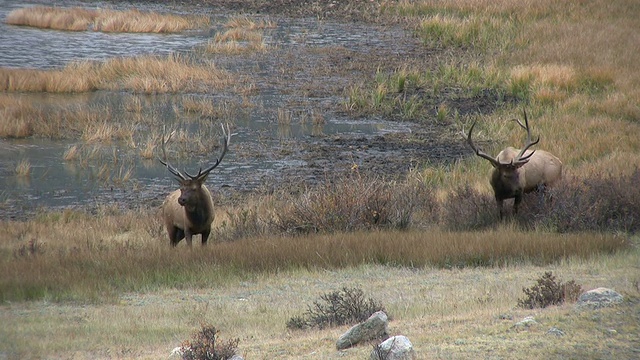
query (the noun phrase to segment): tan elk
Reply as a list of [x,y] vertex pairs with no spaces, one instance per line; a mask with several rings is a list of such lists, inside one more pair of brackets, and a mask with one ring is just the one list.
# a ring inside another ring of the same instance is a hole
[[475,121],[470,129],[468,134],[462,133],[471,147],[477,155],[489,161],[493,167],[490,182],[493,189],[500,217],[504,218],[503,205],[504,200],[514,198],[513,213],[517,215],[519,203],[521,203],[523,194],[537,190],[544,191],[546,187],[551,186],[562,178],[562,162],[555,156],[547,151],[539,150],[528,150],[540,141],[540,136],[532,142],[526,111],[524,111],[524,124],[517,119],[513,119],[527,132],[526,143],[522,149],[516,149],[512,147],[508,147],[503,150],[494,158],[485,153],[474,145],[471,135],[476,123]]
[[212,165],[205,169],[200,168],[198,173],[194,175],[180,171],[168,163],[164,146],[171,139],[171,133],[166,141],[163,133],[162,146],[164,160],[158,159],[180,183],[180,189],[176,190],[167,196],[162,206],[163,218],[171,245],[175,247],[183,238],[187,241],[188,246],[192,247],[192,235],[201,234],[202,246],[206,244],[211,231],[211,225],[214,219],[214,207],[210,192],[204,184],[210,172],[220,164],[227,151],[231,136],[228,126],[226,130],[223,124],[223,148],[221,154]]

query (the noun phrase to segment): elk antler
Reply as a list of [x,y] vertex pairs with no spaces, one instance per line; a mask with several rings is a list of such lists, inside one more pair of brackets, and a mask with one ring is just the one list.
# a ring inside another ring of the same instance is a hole
[[167,153],[166,155],[165,145],[170,141],[171,137],[175,134],[175,130],[170,133],[166,140],[165,139],[166,127],[167,126],[163,125],[162,140],[161,147],[164,159],[157,158],[173,175],[183,180],[188,180],[188,178],[181,172],[169,163],[167,159]]
[[228,146],[230,142],[232,134],[230,131],[229,124],[227,124],[227,129],[225,130],[224,124],[221,124],[223,135],[223,149],[220,156],[216,159],[215,163],[208,168],[203,171],[200,167],[198,174],[194,176],[187,173],[186,174],[193,179],[200,179],[206,177],[209,173],[211,171],[215,168],[220,164],[228,149]]
[[534,141],[531,140],[531,135],[527,116],[526,111],[527,110],[523,109],[525,123],[524,126],[519,119],[511,119],[517,122],[519,126],[526,130],[527,134],[527,137],[525,145],[520,151],[517,156],[513,159],[511,163],[515,165],[522,164],[528,162],[530,158],[535,152],[535,150],[525,156],[523,156],[528,149],[532,146],[537,144],[540,140],[540,136]]
[[461,133],[461,134],[465,139],[466,137],[467,142],[471,147],[477,155],[491,162],[492,165],[497,168],[500,164],[498,161],[489,155],[485,153],[480,149],[475,146],[472,140],[471,135],[477,121],[474,121],[468,133],[468,136],[464,131],[464,127]]
[[226,130],[223,123],[222,125],[223,139],[223,149],[221,155],[216,160],[214,164],[204,170],[200,167],[198,174],[192,175],[185,171],[184,174],[168,162],[166,153],[165,146],[174,134],[175,130],[171,132],[165,141],[165,130],[163,126],[162,143],[162,149],[164,160],[159,158],[158,159],[172,174],[181,180],[199,180],[206,177],[213,169],[219,165],[228,149],[232,134],[228,124]]

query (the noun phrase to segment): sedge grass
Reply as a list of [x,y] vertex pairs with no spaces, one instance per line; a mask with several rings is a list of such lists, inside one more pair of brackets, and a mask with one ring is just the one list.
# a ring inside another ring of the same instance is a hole
[[268,47],[264,40],[262,32],[257,30],[250,30],[242,28],[232,28],[222,33],[217,33],[213,39],[208,42],[205,48],[205,52],[216,54],[238,54],[258,52],[264,52],[268,50]]
[[61,69],[49,70],[36,70],[0,68],[0,90],[8,92],[36,92],[73,93],[100,90],[128,90],[133,92],[150,94],[157,93],[198,92],[213,89],[221,89],[234,84],[234,80],[226,71],[219,69],[212,63],[197,64],[180,55],[169,55],[164,57],[148,56],[109,59],[103,62],[91,62],[87,61],[73,62]]
[[277,25],[274,21],[268,20],[254,20],[249,17],[245,16],[236,16],[229,19],[225,25],[228,28],[237,28],[250,30],[267,29],[275,28]]
[[14,172],[16,176],[23,177],[28,177],[30,176],[32,167],[30,162],[26,159],[20,159],[15,166]]
[[169,33],[180,32],[188,29],[201,28],[209,25],[210,19],[205,16],[182,16],[170,14],[162,14],[154,12],[144,12],[134,9],[123,11],[104,9],[87,9],[78,7],[66,8],[39,6],[13,9],[4,21],[8,24],[69,31],[84,31],[89,30],[107,32],[152,33]]

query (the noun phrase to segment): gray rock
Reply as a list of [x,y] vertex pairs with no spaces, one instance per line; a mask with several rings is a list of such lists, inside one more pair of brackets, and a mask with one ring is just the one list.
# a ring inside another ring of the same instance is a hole
[[398,335],[389,338],[373,349],[370,356],[370,360],[412,360],[416,358],[415,352],[411,343],[407,337],[402,335]]
[[340,336],[336,343],[337,350],[342,350],[358,344],[365,341],[382,338],[387,336],[388,317],[384,312],[378,311],[370,316],[367,320],[350,328],[347,332]]
[[611,289],[601,287],[585,292],[581,294],[575,306],[579,310],[598,309],[600,308],[609,307],[622,302],[623,300],[623,296],[615,291]]
[[524,330],[529,328],[533,326],[539,325],[539,324],[535,319],[533,316],[527,316],[525,318],[513,325],[512,329],[519,330]]
[[565,333],[561,330],[555,327],[551,327],[547,332],[547,334],[552,335],[554,335],[560,337],[565,335]]

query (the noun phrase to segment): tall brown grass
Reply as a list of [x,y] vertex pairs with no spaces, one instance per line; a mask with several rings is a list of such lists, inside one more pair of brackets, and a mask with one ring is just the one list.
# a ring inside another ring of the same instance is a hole
[[234,16],[226,22],[225,26],[229,28],[239,28],[249,30],[267,29],[274,28],[278,25],[275,22],[267,19],[259,20],[254,20],[247,16]]
[[0,90],[8,92],[37,92],[70,93],[100,90],[126,90],[149,94],[155,93],[202,92],[226,87],[236,82],[227,71],[218,68],[212,63],[196,63],[183,56],[177,55],[169,55],[164,57],[148,56],[109,59],[103,62],[93,62],[87,61],[73,62],[61,69],[51,70],[39,70],[0,68]]
[[459,233],[436,230],[428,231],[388,231],[324,234],[299,237],[266,236],[221,243],[192,252],[169,248],[157,212],[123,213],[105,207],[97,216],[70,211],[44,214],[34,221],[22,222],[4,222],[0,245],[0,287],[3,301],[34,299],[96,301],[103,301],[122,292],[139,291],[165,287],[215,286],[219,282],[256,272],[270,272],[301,268],[340,268],[372,263],[413,267],[504,266],[526,262],[549,264],[571,257],[588,258],[604,253],[612,253],[627,249],[627,238],[593,233],[557,235],[548,233],[526,232],[511,228],[469,233]]
[[209,53],[236,54],[251,52],[264,52],[268,50],[268,46],[264,41],[263,35],[261,31],[242,28],[232,28],[222,33],[217,33],[214,38],[208,42],[205,50]]
[[170,14],[162,14],[154,12],[144,12],[134,9],[123,11],[104,9],[87,9],[78,7],[66,8],[38,6],[15,9],[8,14],[5,20],[6,24],[27,26],[60,30],[77,31],[84,31],[89,30],[107,32],[154,33],[170,33],[183,31],[188,29],[201,28],[209,25],[210,19],[205,16],[182,16]]

